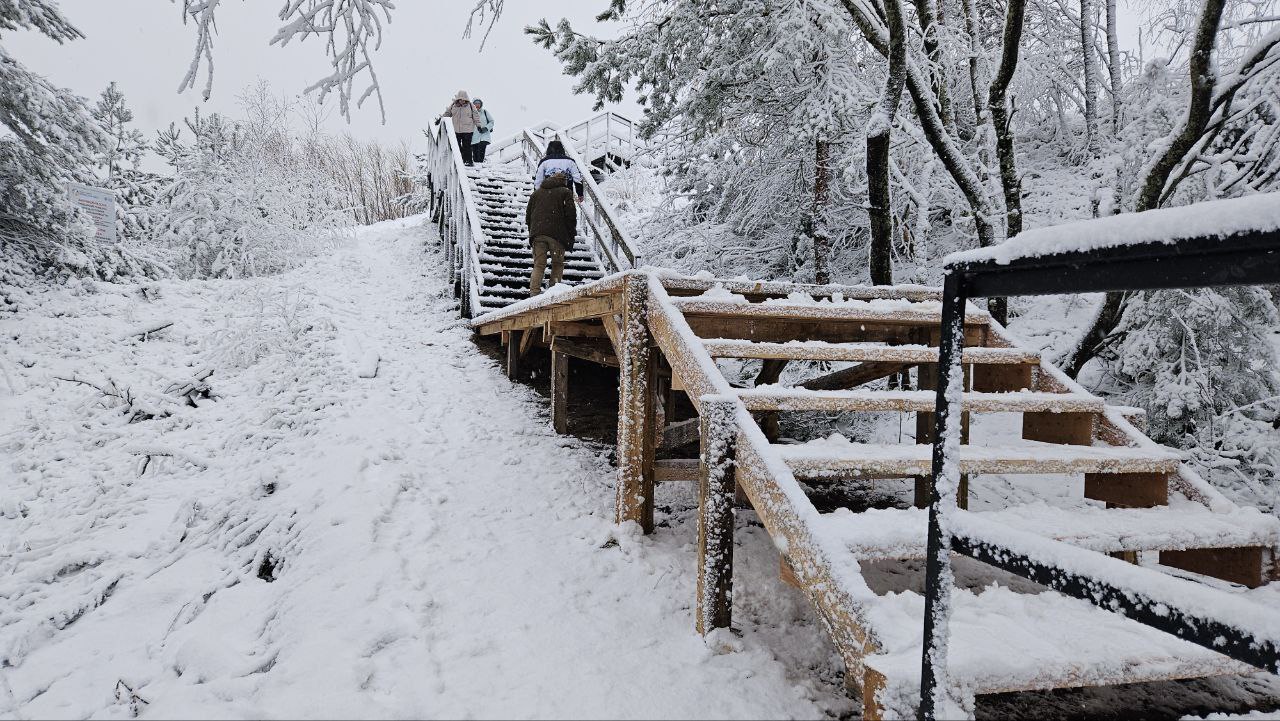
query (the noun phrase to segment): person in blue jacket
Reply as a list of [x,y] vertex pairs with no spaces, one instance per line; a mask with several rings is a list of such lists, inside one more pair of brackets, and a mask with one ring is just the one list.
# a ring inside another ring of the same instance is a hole
[[487,147],[490,143],[494,126],[493,116],[484,107],[483,101],[477,97],[473,102],[473,106],[479,119],[472,141],[473,159],[475,163],[484,163]]

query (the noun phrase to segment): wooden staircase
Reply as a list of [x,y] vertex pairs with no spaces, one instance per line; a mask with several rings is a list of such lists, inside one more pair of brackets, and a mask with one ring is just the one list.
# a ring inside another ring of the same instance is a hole
[[[923,479],[929,472],[938,356],[939,294],[929,289],[800,285],[699,279],[634,271],[606,278],[555,296],[529,299],[474,320],[479,334],[502,334],[514,376],[521,346],[544,347],[552,354],[552,422],[565,430],[568,358],[620,367],[618,518],[652,532],[655,482],[697,482],[700,502],[697,628],[705,634],[730,624],[735,499],[747,502],[781,550],[780,576],[809,597],[846,663],[849,683],[863,693],[865,718],[913,713],[918,699],[923,601],[916,583],[926,543]],[[974,514],[1008,528],[1122,558],[1192,584],[1227,589],[1248,607],[1249,590],[1275,580],[1280,520],[1230,502],[1140,431],[1140,413],[1107,405],[1015,341],[984,312],[971,308],[965,318],[965,389],[961,402],[966,430],[958,458],[966,486],[988,482],[1063,489],[1044,501],[1001,506],[988,499]],[[989,575],[978,582],[957,579],[948,678],[971,712],[977,694],[1176,679],[1248,672],[1251,667],[1075,599],[1022,582],[991,586]],[[911,415],[917,432],[896,443],[831,435],[800,442],[779,438],[777,418],[792,413]],[[880,510],[850,504],[820,513],[808,497],[824,489],[892,483],[892,479],[915,479],[915,502]],[[763,361],[758,386],[735,388],[724,373],[724,359]],[[692,438],[700,441],[699,458],[679,458],[679,448]],[[682,419],[681,393],[699,415]],[[779,382],[785,364],[792,367],[788,383]]]
[[[479,257],[481,274],[479,313],[502,308],[528,297],[533,260],[524,213],[534,184],[522,167],[484,164],[467,168],[467,178],[471,185],[485,239]],[[579,236],[575,248],[566,254],[563,282],[572,285],[599,279],[605,274],[603,265],[593,254],[585,237]]]

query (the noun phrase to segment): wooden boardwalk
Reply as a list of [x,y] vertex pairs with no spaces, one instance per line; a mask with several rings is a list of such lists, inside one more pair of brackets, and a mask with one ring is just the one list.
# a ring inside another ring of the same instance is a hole
[[[924,476],[929,470],[940,305],[938,291],[930,288],[823,286],[692,278],[662,272],[626,271],[562,292],[520,301],[472,320],[481,335],[500,335],[512,378],[528,353],[550,353],[552,423],[567,432],[570,359],[619,369],[617,519],[653,533],[655,483],[697,482],[699,500],[696,629],[703,634],[731,625],[735,506],[750,506],[780,549],[779,578],[798,587],[816,609],[846,665],[849,686],[861,691],[866,719],[909,703],[919,684],[919,610],[910,618],[906,594],[879,594],[863,575],[864,563],[921,558],[924,544]],[[1014,341],[986,312],[970,309],[965,324],[966,414],[1008,413],[1020,416],[1020,436],[965,439],[960,461],[965,474],[1083,475],[1083,497],[1095,502],[1074,508],[1014,507],[983,514],[1002,523],[1211,583],[1255,587],[1274,579],[1280,522],[1255,510],[1236,507],[1140,431],[1142,417],[1135,410],[1108,406]],[[1024,595],[1019,606],[1002,605],[999,593],[961,596],[952,621],[955,648],[974,652],[951,654],[950,678],[960,695],[1176,679],[1248,672],[1243,664],[1053,593]],[[917,440],[901,444],[862,443],[829,439],[801,444],[777,443],[778,415],[797,412],[850,413],[887,412],[914,414]],[[874,484],[891,478],[916,478],[916,508],[820,514],[808,497],[812,489],[837,482]],[[761,360],[756,388],[733,387],[716,361],[723,358]],[[790,386],[776,383],[787,364],[804,364],[814,376]],[[696,456],[655,461],[658,449],[699,448]],[[814,361],[854,364],[825,374]],[[893,377],[894,389],[866,390],[865,385]],[[1122,655],[1109,640],[1119,633],[1128,639]],[[1044,640],[1052,639],[1056,653],[1042,654]]]

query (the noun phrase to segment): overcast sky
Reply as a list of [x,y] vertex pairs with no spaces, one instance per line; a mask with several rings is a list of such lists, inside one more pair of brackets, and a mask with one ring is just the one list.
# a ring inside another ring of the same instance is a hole
[[[195,31],[181,22],[181,5],[164,0],[58,0],[63,12],[87,37],[62,46],[33,33],[6,33],[5,45],[23,64],[81,95],[94,99],[110,81],[116,81],[136,114],[136,122],[147,134],[189,114],[199,104],[207,111],[237,112],[236,95],[259,78],[267,79],[278,92],[299,93],[312,81],[329,73],[323,45],[316,37],[283,49],[268,44],[278,25],[279,0],[227,0],[219,10],[219,32],[214,45],[215,72],[212,98],[202,102],[203,75],[197,88],[179,95],[176,91],[190,61]],[[389,140],[412,139],[416,147],[424,146],[420,132],[460,88],[484,99],[497,124],[496,138],[543,119],[566,124],[591,114],[592,100],[572,93],[572,82],[549,51],[533,45],[522,29],[545,16],[553,22],[565,16],[584,29],[594,28],[593,16],[606,7],[606,0],[513,0],[508,6],[482,51],[479,37],[461,38],[472,2],[456,0],[399,0],[375,61],[386,104],[387,118],[384,126],[373,98],[353,113],[350,129],[355,135]],[[629,101],[616,109],[635,118],[639,110]],[[330,126],[340,130],[348,127],[335,111]]]

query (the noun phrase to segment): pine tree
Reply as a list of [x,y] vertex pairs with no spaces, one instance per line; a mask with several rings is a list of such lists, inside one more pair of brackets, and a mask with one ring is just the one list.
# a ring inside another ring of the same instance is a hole
[[[120,248],[103,247],[94,242],[89,222],[68,197],[66,184],[71,181],[94,183],[93,163],[107,148],[107,137],[84,99],[56,86],[23,65],[0,44],[0,126],[9,132],[0,134],[0,248],[6,258],[19,260],[40,271],[76,272],[106,279],[158,270]],[[60,43],[83,37],[48,0],[25,0],[19,3],[0,2],[0,33],[16,30],[37,31]]]
[[124,95],[113,80],[102,93],[93,111],[93,115],[100,123],[108,136],[108,144],[97,160],[98,167],[106,172],[105,179],[109,187],[114,187],[113,183],[126,166],[136,170],[148,148],[148,144],[144,135],[139,129],[129,127],[134,118],[134,113],[127,107]]

